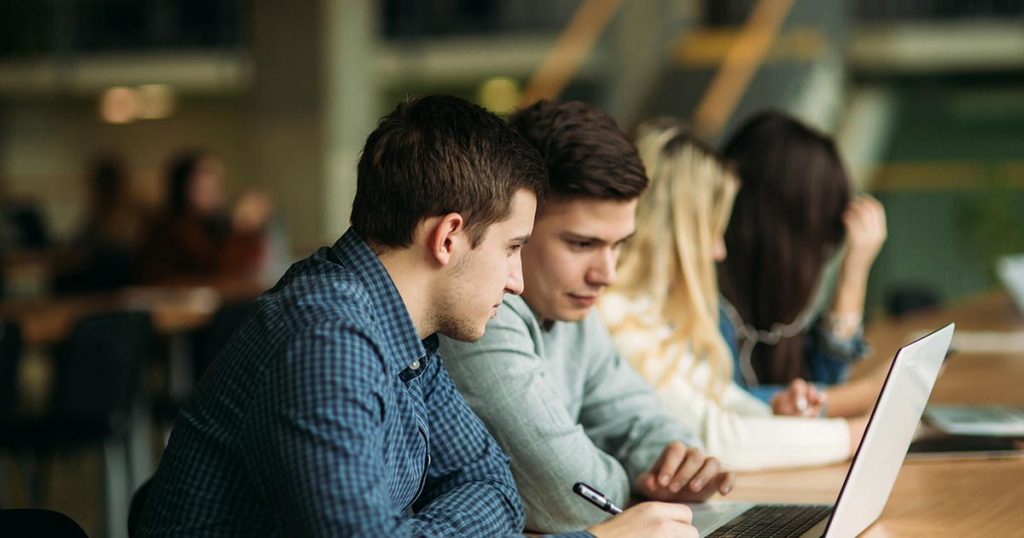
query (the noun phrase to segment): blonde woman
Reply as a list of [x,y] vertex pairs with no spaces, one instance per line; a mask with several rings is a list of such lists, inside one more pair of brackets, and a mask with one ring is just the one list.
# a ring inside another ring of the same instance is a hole
[[640,127],[637,144],[650,179],[650,187],[639,202],[636,233],[622,254],[618,282],[599,306],[621,352],[654,387],[670,412],[689,428],[700,433],[708,451],[737,471],[824,464],[845,460],[857,449],[867,418],[833,419],[773,416],[771,408],[734,383],[732,354],[719,331],[719,295],[714,264],[726,256],[723,235],[740,182],[715,152],[693,137],[681,122],[659,118]]

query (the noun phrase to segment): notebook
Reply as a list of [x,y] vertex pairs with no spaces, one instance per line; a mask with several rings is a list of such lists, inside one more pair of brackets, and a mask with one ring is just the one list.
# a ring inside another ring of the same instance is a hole
[[927,422],[945,433],[959,435],[1000,436],[1017,436],[1024,437],[1024,408],[995,405],[934,405],[926,407],[925,418]]

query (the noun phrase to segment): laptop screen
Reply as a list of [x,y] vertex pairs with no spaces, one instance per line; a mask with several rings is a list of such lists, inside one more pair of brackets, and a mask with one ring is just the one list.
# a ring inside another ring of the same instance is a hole
[[913,436],[931,393],[952,338],[955,325],[951,324],[901,348],[894,359],[840,493],[825,533],[829,537],[854,537],[877,519],[886,504]]

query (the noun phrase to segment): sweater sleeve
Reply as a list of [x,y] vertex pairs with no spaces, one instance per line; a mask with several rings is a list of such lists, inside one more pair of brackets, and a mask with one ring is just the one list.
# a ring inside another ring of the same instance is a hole
[[[826,464],[846,460],[849,449],[849,431],[843,419],[816,419],[773,416],[768,406],[732,381],[726,385],[717,399],[706,394],[705,388],[710,381],[710,369],[704,364],[694,364],[694,357],[685,343],[677,342],[667,346],[660,345],[673,335],[668,327],[656,325],[655,320],[648,319],[647,329],[640,325],[614,331],[614,340],[625,357],[630,358],[642,377],[656,385],[657,394],[668,412],[688,430],[698,432],[709,454],[718,458],[729,468],[735,470],[754,470]],[[601,312],[614,321],[620,320],[624,312],[643,315],[648,313],[644,301],[625,302],[612,302]]]
[[689,381],[684,373],[676,372],[658,388],[658,394],[671,414],[700,433],[709,454],[719,458],[729,468],[740,471],[819,465],[843,461],[848,457],[849,435],[845,420],[772,416],[766,405],[731,384],[718,402],[711,399]]

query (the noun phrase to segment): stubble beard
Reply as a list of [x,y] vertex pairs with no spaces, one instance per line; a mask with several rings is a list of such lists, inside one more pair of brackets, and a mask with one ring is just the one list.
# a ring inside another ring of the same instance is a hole
[[486,325],[487,320],[476,320],[459,314],[460,309],[465,310],[467,306],[473,304],[473,296],[472,285],[467,278],[468,257],[462,259],[452,270],[451,280],[454,284],[435,304],[440,305],[436,314],[436,326],[439,333],[458,341],[465,342],[474,342],[483,337],[483,329],[482,325]]

